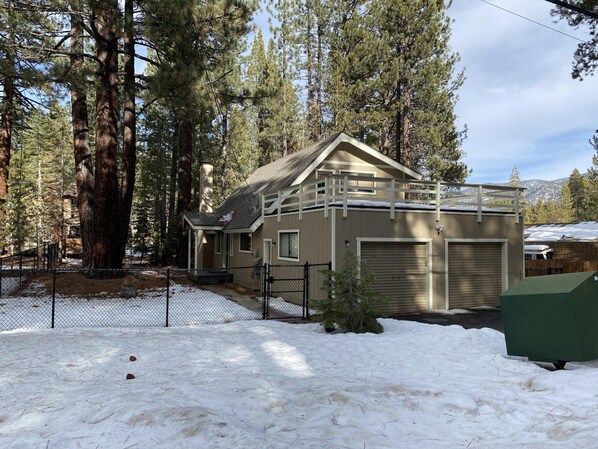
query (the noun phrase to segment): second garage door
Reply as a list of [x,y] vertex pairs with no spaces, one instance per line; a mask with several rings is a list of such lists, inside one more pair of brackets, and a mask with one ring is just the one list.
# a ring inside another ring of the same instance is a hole
[[502,243],[469,243],[449,243],[448,248],[448,274],[449,308],[469,308],[481,306],[499,306],[499,296],[502,292]]
[[374,288],[380,294],[389,297],[389,301],[378,307],[380,313],[387,314],[420,311],[428,309],[429,288],[428,284],[428,252],[426,243],[398,242],[372,242],[362,241],[361,246],[361,259],[373,272],[376,277]]

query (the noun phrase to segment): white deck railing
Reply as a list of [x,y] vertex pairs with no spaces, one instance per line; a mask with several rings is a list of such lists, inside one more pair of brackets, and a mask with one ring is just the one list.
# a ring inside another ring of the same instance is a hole
[[520,219],[521,189],[513,187],[404,180],[358,176],[331,175],[325,178],[305,183],[262,195],[262,215],[276,215],[280,218],[283,213],[298,213],[300,220],[304,211],[316,208],[322,208],[327,218],[331,207],[342,207],[343,217],[347,216],[348,209],[352,207],[365,207],[389,210],[390,218],[394,220],[397,210],[434,210],[438,222],[443,211],[456,211],[477,213],[477,219],[480,223],[484,214],[491,213],[512,214],[518,224]]

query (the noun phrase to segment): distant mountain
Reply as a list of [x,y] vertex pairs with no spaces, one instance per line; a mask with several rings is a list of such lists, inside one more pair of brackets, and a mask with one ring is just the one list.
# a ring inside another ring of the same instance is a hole
[[[536,204],[540,200],[547,203],[548,201],[555,202],[560,200],[563,187],[568,183],[569,178],[562,178],[553,181],[539,180],[541,179],[523,180],[521,182],[521,187],[526,189],[523,196],[526,203],[531,204]],[[496,184],[505,186],[509,184],[507,183]]]
[[530,204],[536,204],[540,199],[544,202],[550,201],[555,202],[560,200],[563,187],[568,183],[569,178],[563,178],[552,181],[549,181],[536,179],[530,180],[521,180],[521,186],[526,189],[524,193],[524,200]]

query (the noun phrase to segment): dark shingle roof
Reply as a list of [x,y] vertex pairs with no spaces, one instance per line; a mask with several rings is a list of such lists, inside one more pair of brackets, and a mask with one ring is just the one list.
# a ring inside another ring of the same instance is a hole
[[[249,229],[261,215],[260,195],[267,192],[273,192],[290,186],[318,157],[328,147],[343,133],[339,132],[300,151],[296,152],[256,169],[236,191],[230,196],[211,214],[195,212],[185,212],[185,218],[195,226],[221,226],[225,229]],[[224,223],[221,219],[225,216],[231,220]]]
[[[341,133],[337,133],[303,150],[296,152],[256,169],[238,189],[230,196],[211,214],[192,212],[185,212],[186,219],[195,226],[222,226],[226,229],[248,229],[260,217],[261,213],[260,195],[267,192],[274,191],[288,187],[318,156],[321,152],[329,146]],[[227,223],[219,223],[220,218],[232,212],[232,219]]]

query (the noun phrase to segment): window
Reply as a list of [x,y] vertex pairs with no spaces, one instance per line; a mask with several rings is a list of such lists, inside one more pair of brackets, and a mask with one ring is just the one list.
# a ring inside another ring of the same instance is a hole
[[215,238],[214,242],[215,248],[215,253],[217,254],[221,254],[222,250],[222,233],[218,231],[215,234]]
[[240,233],[239,238],[239,251],[242,252],[251,252],[251,245],[252,241],[251,237],[251,233]]
[[[350,192],[364,193],[368,193],[372,194],[375,193],[374,189],[375,185],[373,179],[372,181],[360,179],[361,180],[353,180],[349,179],[348,182],[349,189],[347,190]],[[374,178],[376,174],[369,172],[362,172],[342,171],[341,169],[340,174],[343,175],[361,177]],[[342,192],[342,187],[338,190]]]
[[526,254],[528,253],[524,254],[524,259],[527,260],[532,260],[532,254]]
[[[334,170],[328,170],[322,169],[324,170],[318,170],[316,174],[316,179],[321,179],[325,178],[330,175],[334,174]],[[323,179],[322,181],[317,183],[317,193],[321,195],[325,195],[325,182]]]
[[279,259],[288,260],[299,261],[299,233],[298,229],[293,231],[279,231],[278,254]]

